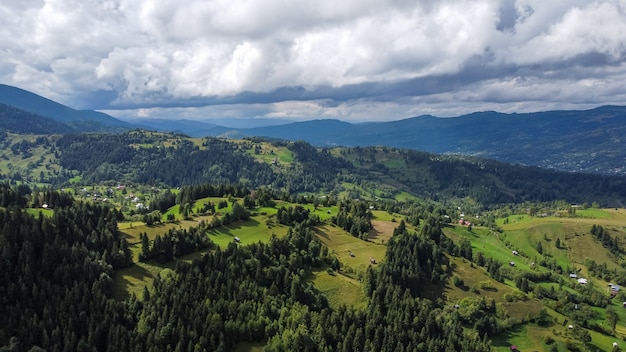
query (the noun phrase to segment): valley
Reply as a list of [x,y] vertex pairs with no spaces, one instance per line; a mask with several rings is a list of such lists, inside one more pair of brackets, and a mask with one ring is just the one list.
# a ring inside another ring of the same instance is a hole
[[[320,348],[395,350],[398,341],[406,341],[411,350],[434,350],[450,343],[458,350],[509,351],[512,344],[520,350],[566,351],[571,350],[608,351],[625,347],[626,327],[625,291],[626,215],[623,177],[565,173],[500,163],[484,159],[433,154],[386,147],[320,149],[303,142],[274,141],[260,138],[224,140],[138,130],[120,134],[38,135],[4,133],[0,172],[5,181],[1,211],[9,227],[16,209],[42,233],[44,246],[27,244],[35,234],[20,226],[19,235],[3,232],[9,253],[23,253],[34,245],[32,267],[73,267],[72,260],[105,263],[84,276],[88,283],[74,282],[75,291],[91,287],[104,304],[95,315],[125,316],[125,323],[106,321],[120,336],[109,348],[123,348],[132,343],[136,350],[159,350],[177,341],[200,348],[245,351]],[[72,320],[43,319],[41,304],[32,304],[32,318],[40,322],[39,336],[51,335],[50,324],[64,326],[69,344],[90,343],[86,336],[102,336],[97,324],[87,325],[90,332],[71,343]],[[7,282],[33,279],[45,288],[67,285],[59,272],[46,278],[23,276],[17,256],[8,256]],[[49,340],[20,334],[21,323],[5,322],[13,329],[0,335],[5,346],[13,335],[24,345],[55,345]],[[17,285],[8,292],[7,317],[15,317],[28,294],[17,295]],[[54,247],[75,249],[77,258],[55,259],[44,251]],[[173,329],[178,329],[181,339],[171,338]],[[84,222],[71,214],[86,214]],[[50,305],[58,298],[51,292]],[[183,323],[183,315],[194,323]]]

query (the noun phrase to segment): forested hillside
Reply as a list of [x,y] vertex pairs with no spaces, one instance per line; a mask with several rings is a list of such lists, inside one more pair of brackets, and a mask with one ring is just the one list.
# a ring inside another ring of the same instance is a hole
[[[3,185],[1,215],[3,227],[0,236],[3,251],[1,259],[2,291],[0,342],[3,350],[96,351],[230,350],[240,342],[265,342],[267,351],[375,350],[380,351],[415,350],[487,351],[490,347],[480,331],[465,331],[460,316],[420,296],[419,285],[436,282],[445,276],[445,258],[432,239],[410,235],[399,235],[389,245],[386,262],[376,271],[368,270],[367,281],[368,309],[363,311],[344,306],[337,309],[330,308],[326,299],[306,278],[306,272],[331,261],[328,250],[324,250],[310,229],[311,222],[296,222],[285,237],[243,247],[233,243],[226,248],[215,250],[188,264],[180,263],[174,272],[156,279],[152,288],[145,290],[141,301],[134,296],[121,303],[112,298],[112,271],[132,264],[126,239],[116,230],[117,213],[105,206],[76,202],[66,195],[58,195],[54,216],[31,215],[25,211],[26,198],[16,189]],[[415,256],[423,257],[414,266],[409,259]],[[407,282],[405,276],[416,278]]]
[[35,181],[65,187],[77,175],[85,185],[135,183],[160,187],[177,187],[185,185],[206,183],[223,184],[241,183],[251,187],[269,186],[289,194],[304,192],[338,195],[347,194],[354,198],[365,197],[394,198],[404,193],[436,200],[470,198],[485,206],[506,203],[564,200],[572,203],[595,202],[608,206],[621,206],[626,203],[626,180],[622,177],[559,172],[536,168],[511,165],[478,158],[438,155],[422,152],[383,147],[318,149],[304,142],[265,141],[260,139],[235,141],[213,138],[196,139],[178,135],[139,131],[133,131],[123,134],[72,134],[60,136],[28,136],[3,133],[0,137],[0,144],[4,149],[0,165],[1,176],[6,179]]
[[622,106],[604,106],[582,111],[549,111],[507,114],[491,111],[477,112],[461,116],[444,118],[427,115],[392,121],[353,124],[336,120],[320,120],[300,122],[278,126],[243,129],[224,132],[223,136],[263,136],[293,140],[301,139],[317,146],[331,147],[336,146],[356,147],[384,146],[446,154],[474,155],[511,163],[517,163],[567,171],[625,175],[624,156],[626,152],[621,137],[626,131],[626,108]]
[[[276,351],[503,351],[523,341],[523,349],[559,351],[588,349],[605,351],[626,337],[626,313],[618,303],[626,300],[619,287],[626,285],[624,215],[621,208],[599,209],[603,206],[620,207],[626,202],[625,178],[568,173],[511,165],[478,158],[440,155],[386,147],[320,149],[301,141],[293,142],[255,138],[235,141],[137,130],[119,134],[30,135],[1,132],[0,187],[0,279],[7,285],[0,285],[0,350],[16,351],[193,351],[197,350]],[[584,278],[584,285],[572,278]]]

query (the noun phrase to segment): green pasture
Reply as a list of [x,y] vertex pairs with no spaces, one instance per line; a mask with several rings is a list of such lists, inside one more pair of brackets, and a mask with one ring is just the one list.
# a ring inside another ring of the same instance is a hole
[[400,220],[405,216],[398,214],[394,213],[390,213],[386,211],[380,210],[372,210],[373,218],[374,220],[387,221],[392,221],[395,219],[399,225]]
[[403,202],[409,200],[413,200],[420,199],[410,193],[403,191],[401,191],[394,195],[394,199],[398,201]]
[[154,280],[159,274],[162,278],[168,275],[172,275],[176,266],[177,261],[181,261],[190,262],[203,255],[209,250],[205,250],[186,255],[174,261],[161,264],[154,261],[142,262],[137,261],[129,267],[115,271],[113,277],[113,297],[119,300],[123,300],[133,294],[139,299],[143,299],[143,293],[144,287],[151,289]]
[[[555,217],[533,218],[526,215],[516,215],[509,217],[510,221],[502,226],[506,234],[506,239],[515,244],[518,250],[523,251],[528,257],[541,256],[536,250],[537,241],[542,243],[543,255],[553,258],[563,267],[570,266],[574,263],[582,265],[586,259],[591,259],[600,264],[604,264],[613,269],[619,269],[614,256],[598,241],[589,233],[593,224],[602,225],[613,230],[612,234],[622,237],[626,235],[626,231],[615,227],[616,223],[626,224],[626,218],[619,211],[609,210],[587,209],[590,211],[601,212],[606,215],[601,218],[559,218]],[[561,244],[558,249],[555,244],[557,237]]]
[[309,210],[311,215],[316,215],[323,221],[328,220],[334,216],[336,216],[339,210],[337,206],[332,206],[328,207],[318,206],[315,210],[313,205],[309,204],[303,206]]
[[[323,225],[313,229],[316,236],[329,250],[337,256],[343,267],[348,267],[352,270],[358,272],[364,272],[370,264],[370,257],[375,259],[379,263],[385,258],[386,246],[361,240],[353,236],[339,228],[333,225]],[[350,256],[351,251],[355,256]]]
[[358,308],[362,308],[366,307],[367,301],[362,287],[359,281],[340,273],[335,273],[331,274],[324,270],[316,270],[311,273],[313,284],[314,282],[315,287],[327,297],[330,305],[335,308],[339,307],[341,305],[349,305]]
[[[537,270],[543,270],[535,265],[534,269],[531,264],[535,259],[532,257],[525,257],[518,255],[514,255],[512,252],[514,248],[507,247],[504,242],[505,235],[488,229],[483,227],[475,227],[470,231],[464,226],[453,225],[443,228],[444,233],[457,242],[464,238],[470,241],[473,249],[473,253],[482,252],[486,257],[490,257],[503,263],[508,263],[512,261],[516,264],[511,270],[522,270],[526,271]],[[512,247],[516,247],[516,242],[515,245],[511,244]]]
[[[528,296],[523,300],[507,302],[505,296],[517,292],[521,292],[516,288],[512,287],[507,284],[499,282],[490,277],[484,268],[474,265],[470,265],[470,262],[462,258],[454,257],[450,257],[450,264],[453,269],[453,274],[439,291],[437,288],[433,288],[433,298],[443,295],[450,304],[455,304],[466,298],[479,298],[483,297],[488,300],[495,300],[506,313],[507,315],[521,320],[527,318],[528,315],[536,315],[541,309],[542,305],[539,301]],[[455,275],[463,280],[463,287],[458,287],[454,285],[452,279]]]
[[253,146],[256,145],[260,147],[259,154],[255,153],[255,149],[254,147],[250,149],[246,150],[246,153],[252,156],[257,160],[266,163],[270,164],[274,162],[274,160],[278,161],[279,167],[282,163],[288,165],[292,163],[294,159],[294,154],[289,149],[285,147],[275,146],[265,142],[261,142],[259,143],[252,143]]
[[26,212],[36,217],[41,213],[46,217],[51,218],[54,213],[55,212],[51,209],[35,208],[26,208]]
[[273,233],[279,238],[286,235],[288,228],[287,226],[279,224],[275,224],[268,227],[264,220],[265,216],[258,216],[246,221],[240,221],[232,224],[207,231],[209,238],[220,247],[224,248],[230,243],[234,241],[237,236],[240,240],[240,244],[244,245],[252,243],[261,242],[268,243],[270,240]]
[[602,209],[593,208],[590,208],[586,209],[577,209],[576,212],[576,216],[578,217],[594,219],[606,219],[611,218],[612,214],[606,210]]

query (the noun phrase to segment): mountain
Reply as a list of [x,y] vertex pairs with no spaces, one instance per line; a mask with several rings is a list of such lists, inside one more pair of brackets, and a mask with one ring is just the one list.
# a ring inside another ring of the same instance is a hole
[[229,119],[225,118],[217,119],[212,119],[209,121],[182,119],[160,119],[128,118],[123,120],[143,128],[166,132],[179,132],[194,137],[214,136],[223,134],[227,134],[235,129],[246,128],[262,128],[270,126],[276,126],[294,123],[290,120],[262,118],[235,118]]
[[134,126],[103,113],[90,110],[76,110],[33,93],[16,87],[0,84],[0,104],[4,104],[35,115],[48,118],[71,127],[74,131],[118,131],[133,128]]
[[604,106],[595,109],[580,111],[554,111],[506,114],[491,111],[474,113],[457,117],[443,118],[427,115],[388,122],[354,124],[332,120],[320,120],[294,123],[281,126],[230,130],[227,135],[237,137],[260,136],[290,140],[304,140],[318,146],[387,146],[419,150],[443,154],[455,154],[479,156],[506,162],[570,171],[612,174],[626,174],[626,144],[621,140],[626,133],[626,106]]
[[0,104],[0,123],[1,129],[12,132],[23,133],[45,134],[50,133],[69,133],[73,131],[73,129],[67,125],[63,124],[52,119],[27,112],[4,104]]

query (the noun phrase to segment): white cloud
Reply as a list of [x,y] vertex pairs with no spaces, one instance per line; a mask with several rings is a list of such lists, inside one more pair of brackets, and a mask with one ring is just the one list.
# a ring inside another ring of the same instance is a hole
[[[89,108],[144,108],[142,115],[155,106],[209,106],[186,110],[190,115],[249,114],[297,117],[337,117],[347,119],[373,119],[409,116],[422,110],[441,115],[455,111],[495,109],[500,110],[575,106],[584,100],[584,104],[616,103],[626,92],[619,82],[625,76],[626,38],[626,0],[589,1],[501,0],[382,1],[374,0],[317,1],[245,0],[184,1],[168,0],[10,0],[0,3],[0,80],[35,92],[67,104]],[[113,92],[116,97],[107,103],[101,100],[80,100],[103,91]],[[285,88],[302,87],[297,96],[280,96]],[[183,114],[182,108],[169,112]],[[140,114],[130,110],[124,114]]]

